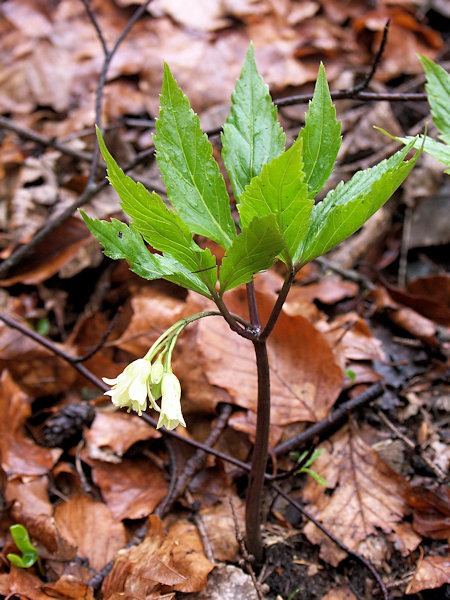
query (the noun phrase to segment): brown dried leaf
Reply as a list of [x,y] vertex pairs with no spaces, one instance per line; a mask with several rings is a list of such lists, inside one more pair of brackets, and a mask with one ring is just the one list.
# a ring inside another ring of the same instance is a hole
[[88,558],[90,567],[97,571],[114,558],[118,551],[126,545],[126,535],[124,525],[116,522],[106,505],[96,501],[85,495],[77,495],[66,502],[57,506],[54,515],[57,526],[62,536],[73,545],[78,547],[77,555],[81,558]]
[[386,289],[378,286],[374,293],[376,304],[376,308],[377,312],[384,312],[392,322],[408,332],[415,337],[432,345],[436,345],[436,326],[432,321],[421,315],[411,308],[404,307],[393,300]]
[[138,519],[148,516],[165,496],[167,492],[168,486],[165,476],[150,460],[134,458],[133,460],[124,459],[118,464],[114,464],[97,461],[89,461],[92,466],[92,476],[94,481],[100,488],[107,505],[112,514],[117,521],[127,518],[132,519]]
[[22,392],[12,379],[7,370],[4,370],[0,378],[0,446],[1,466],[8,478],[23,475],[37,476],[46,474],[57,461],[63,450],[55,449],[46,449],[37,445],[24,434],[24,423],[31,414],[31,399]]
[[346,586],[338,588],[329,591],[326,595],[321,598],[321,600],[356,600],[356,597],[350,589]]
[[72,560],[76,554],[76,549],[61,537],[53,517],[53,508],[48,498],[48,481],[46,477],[28,479],[23,482],[17,479],[7,482],[5,489],[5,497],[8,503],[11,503],[11,516],[13,520],[24,525],[32,538],[41,544],[51,553],[53,558],[60,560]]
[[334,279],[328,277],[317,283],[295,287],[292,291],[296,291],[298,294],[303,296],[310,301],[317,300],[323,303],[332,305],[346,298],[355,297],[358,292],[358,285],[349,281]]
[[56,273],[79,253],[81,249],[90,239],[90,234],[81,220],[75,217],[70,217],[35,247],[25,262],[11,270],[8,278],[0,281],[0,286],[9,286],[19,283],[30,285],[36,285],[48,279]]
[[87,452],[89,457],[94,459],[99,458],[98,453],[99,449],[103,452],[110,449],[114,452],[113,457],[120,457],[136,442],[149,439],[160,438],[161,434],[137,416],[116,412],[97,411],[95,418],[90,428],[86,431],[85,436],[87,443]]
[[232,494],[228,491],[222,501],[214,506],[205,508],[200,511],[205,528],[207,537],[211,544],[214,557],[217,561],[236,562],[239,556],[239,547],[236,538],[234,518],[231,509],[229,498],[232,497],[233,503],[237,517],[240,531],[243,532],[245,528],[244,523],[244,505],[237,495]]
[[346,360],[350,359],[355,360],[382,360],[385,358],[382,346],[382,342],[373,336],[368,325],[365,320],[355,313],[351,312],[339,316],[333,320],[326,333],[327,339],[329,339],[333,349],[337,354],[341,354]]
[[[395,526],[409,510],[402,496],[408,487],[407,482],[381,460],[376,452],[361,439],[350,426],[346,426],[331,438],[331,450],[324,452],[320,458],[314,462],[313,469],[328,482],[329,490],[309,476],[302,497],[310,505],[308,510],[328,529],[350,548],[357,551],[362,551],[362,543],[369,535],[376,535],[378,528],[387,533],[392,533]],[[311,523],[307,523],[304,531],[311,542],[320,544],[322,558],[335,566],[346,556],[342,551]]]
[[426,589],[432,589],[440,587],[445,584],[450,582],[450,560],[448,557],[434,556],[430,556],[423,559],[420,563],[413,577],[406,590],[406,594],[414,594]]
[[450,537],[450,489],[442,485],[432,489],[428,489],[422,486],[413,486],[405,495],[405,499],[409,505],[413,508],[413,527],[415,531],[426,537],[433,539],[445,539]]
[[391,295],[395,300],[416,310],[426,317],[435,321],[445,326],[450,326],[450,275],[446,274],[440,274],[416,279],[408,283],[406,290],[389,287],[389,291]]
[[63,600],[94,600],[94,596],[92,587],[89,587],[87,584],[77,580],[77,578],[72,575],[62,575],[56,582],[49,584],[42,584],[42,590],[50,597]]
[[[268,350],[271,369],[271,389],[272,395],[271,422],[276,426],[298,421],[316,421],[326,416],[341,390],[342,382],[342,372],[335,362],[331,349],[323,334],[315,329],[307,319],[282,313],[268,342]],[[199,322],[198,331],[199,360],[208,379],[211,384],[226,389],[235,404],[256,412],[257,386],[255,358],[251,342],[233,333],[222,319],[209,318]],[[225,300],[231,312],[246,315],[245,288],[241,287],[228,293]],[[273,305],[273,294],[258,293],[258,305],[263,322],[267,319]]]
[[[8,326],[4,322],[0,322],[0,371],[7,369],[14,380],[20,382],[21,388],[35,397],[40,397],[46,395],[58,394],[67,390],[76,380],[76,371],[68,367],[66,362],[57,357],[53,353],[20,332]],[[7,314],[25,326],[30,326],[27,322],[29,298],[22,297],[8,299]],[[66,346],[64,350],[71,352],[71,348]]]
[[186,314],[186,303],[179,299],[153,286],[140,289],[138,293],[134,294],[130,301],[132,312],[132,316],[126,329],[122,335],[113,342],[114,346],[138,356],[144,355],[153,343],[163,332]]
[[125,595],[130,595],[136,599],[158,598],[174,589],[185,591],[198,591],[206,585],[206,576],[215,566],[205,558],[201,549],[201,544],[194,525],[181,522],[170,531],[169,536],[164,533],[161,520],[157,517],[152,515],[149,519],[149,525],[146,537],[142,543],[129,549],[121,551],[116,559],[111,573],[105,578],[102,589],[103,597],[107,600]]
[[13,595],[16,594],[22,598],[27,598],[27,600],[48,600],[49,598],[45,593],[40,590],[43,583],[41,579],[35,575],[29,570],[11,566],[11,570],[9,574],[9,593]]

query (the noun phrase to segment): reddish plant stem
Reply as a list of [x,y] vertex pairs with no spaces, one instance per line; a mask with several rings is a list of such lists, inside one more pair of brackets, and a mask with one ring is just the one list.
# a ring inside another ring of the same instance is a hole
[[246,499],[246,507],[245,516],[247,549],[255,558],[256,563],[262,564],[264,555],[261,533],[262,506],[263,490],[268,453],[269,430],[270,424],[270,374],[266,342],[255,339],[253,343],[255,352],[258,377],[258,394],[257,415],[256,434]]
[[288,274],[278,296],[277,300],[267,322],[267,323],[259,337],[260,340],[266,340],[271,333],[277,321],[282,309],[284,303],[290,290],[293,280],[295,276],[295,271],[291,270]]

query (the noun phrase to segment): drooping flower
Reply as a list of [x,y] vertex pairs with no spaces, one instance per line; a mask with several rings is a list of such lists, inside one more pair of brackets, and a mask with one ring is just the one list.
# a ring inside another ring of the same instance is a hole
[[147,407],[147,397],[151,380],[151,372],[152,366],[150,360],[143,358],[134,361],[127,366],[122,373],[114,379],[103,378],[103,381],[109,385],[113,386],[111,390],[105,392],[105,395],[109,395],[114,405],[120,407],[128,407],[128,413],[132,409],[136,411],[140,416]]
[[186,428],[186,424],[183,417],[181,409],[181,387],[178,378],[171,372],[164,372],[161,381],[161,392],[162,396],[160,414],[157,426],[157,429],[164,425],[169,430],[175,429],[180,423]]

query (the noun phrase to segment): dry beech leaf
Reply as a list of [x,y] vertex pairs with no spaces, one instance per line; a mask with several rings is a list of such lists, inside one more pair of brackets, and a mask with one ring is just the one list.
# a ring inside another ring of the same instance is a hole
[[[362,543],[369,535],[376,535],[378,528],[391,535],[395,526],[409,510],[403,498],[408,483],[382,461],[376,452],[359,437],[350,426],[346,426],[331,438],[331,449],[323,453],[321,457],[314,462],[313,469],[328,482],[329,490],[309,476],[303,492],[303,498],[309,505],[308,510],[315,517],[330,531],[352,550],[363,551]],[[345,553],[341,550],[311,523],[307,523],[304,530],[309,540],[321,546],[320,556],[335,567],[345,557]]]
[[[342,372],[335,362],[330,346],[324,336],[306,318],[299,316],[292,317],[282,312],[268,343],[268,350],[271,369],[271,390],[272,394],[271,421],[275,426],[300,421],[317,421],[324,418],[340,393],[342,386]],[[229,327],[222,319],[211,318],[201,320],[198,326],[198,358],[210,383],[226,390],[232,398],[233,403],[256,412],[257,386],[255,357],[251,342],[231,332]],[[225,301],[230,311],[246,316],[245,288],[239,287],[225,295]],[[256,293],[262,322],[267,319],[273,306],[273,294]]]
[[53,507],[48,498],[48,478],[43,476],[38,478],[28,478],[23,482],[17,479],[7,482],[5,489],[5,498],[11,506],[11,518],[15,521],[24,525],[32,538],[45,547],[52,557],[58,560],[72,560],[76,555],[76,548],[62,538],[53,517]]
[[92,458],[98,458],[94,454],[96,449],[111,449],[116,456],[120,457],[135,443],[139,441],[156,438],[160,438],[161,434],[137,416],[116,412],[97,411],[95,418],[90,428],[86,431],[85,436],[87,443],[87,449],[88,455]]
[[165,475],[150,460],[134,458],[133,460],[123,459],[119,464],[114,464],[97,461],[88,461],[92,468],[92,474],[93,480],[100,488],[105,501],[115,520],[143,518],[150,515],[167,493],[168,485]]
[[346,298],[356,297],[358,290],[358,285],[349,281],[344,281],[328,277],[317,283],[301,286],[295,286],[292,291],[310,301],[317,300],[324,304],[332,305]]
[[[252,442],[253,444],[255,442],[256,428],[256,414],[252,411],[235,411],[228,421],[228,425],[237,431],[247,434]],[[271,424],[269,431],[269,448],[273,449],[281,440],[283,430],[281,427]]]
[[438,556],[428,556],[421,561],[413,577],[406,590],[406,594],[413,594],[428,589],[434,589],[450,583],[450,558]]
[[423,486],[415,486],[406,492],[405,497],[406,502],[413,508],[413,527],[416,532],[426,537],[433,539],[445,539],[450,537],[450,489],[442,484],[434,489],[428,489]]
[[1,466],[8,478],[24,475],[37,476],[46,474],[54,465],[62,453],[60,449],[48,449],[38,446],[24,434],[24,423],[31,414],[31,400],[15,383],[5,369],[0,378],[0,446]]
[[415,532],[410,522],[402,522],[393,526],[393,533],[388,537],[393,543],[396,550],[400,552],[402,556],[410,556],[412,552],[416,549],[422,540],[422,537]]
[[335,352],[342,355],[347,360],[383,360],[385,357],[382,347],[382,342],[373,336],[365,320],[355,313],[351,312],[338,316],[328,327],[326,331],[326,336]]
[[225,498],[218,504],[200,510],[205,528],[207,537],[211,544],[214,558],[219,561],[236,562],[239,557],[239,547],[236,538],[234,518],[231,509],[229,498],[232,497],[233,503],[238,521],[240,531],[243,532],[245,528],[244,523],[244,506],[241,500],[234,493],[233,495],[228,491]]
[[[58,394],[67,390],[76,380],[76,370],[67,367],[67,363],[39,344],[16,330],[9,327],[1,321],[0,326],[0,371],[7,368],[15,382],[19,381],[22,388],[35,397],[40,397],[46,395]],[[11,317],[27,325],[22,317],[13,313]],[[18,310],[22,310],[23,306],[17,306]],[[70,352],[71,348],[65,347],[66,351]]]
[[50,584],[44,584],[41,586],[43,591],[46,592],[49,597],[58,599],[62,597],[65,600],[94,600],[93,588],[88,586],[87,584],[77,580],[73,575],[63,575],[56,581]]
[[126,330],[118,339],[114,340],[113,345],[138,356],[144,355],[156,339],[167,329],[177,321],[187,315],[185,302],[160,290],[156,286],[142,288],[130,300],[132,315]]
[[376,304],[376,308],[377,312],[384,312],[393,323],[405,330],[413,336],[432,345],[436,345],[436,326],[431,320],[421,315],[410,307],[404,307],[393,300],[386,289],[378,286],[374,293]]
[[340,587],[329,591],[326,595],[321,598],[321,600],[357,600],[356,597],[350,589],[346,586]]
[[85,495],[76,495],[66,502],[57,506],[55,510],[55,521],[62,536],[70,543],[78,548],[77,556],[81,558],[87,558],[92,569],[98,571],[114,558],[118,551],[125,546],[127,540],[124,525],[115,521],[111,513],[105,504],[96,501]]
[[391,295],[395,300],[416,310],[426,317],[444,326],[450,326],[450,274],[438,274],[422,278],[419,278],[409,282],[406,290],[401,290],[390,286],[388,289]]
[[141,544],[119,552],[111,572],[104,580],[102,591],[105,600],[122,597],[131,597],[139,599],[157,599],[174,590],[189,592],[198,591],[205,587],[207,574],[211,571],[214,565],[204,557],[199,537],[193,524],[185,522],[180,522],[166,534],[163,529],[161,520],[157,517],[152,515],[149,519],[148,531],[145,539]]
[[23,265],[12,269],[8,278],[0,281],[0,286],[9,286],[19,283],[30,285],[36,285],[48,279],[56,273],[79,253],[81,249],[90,240],[90,234],[81,219],[75,217],[71,217],[65,221],[32,250],[31,254],[27,255],[27,259]]
[[11,566],[11,570],[9,574],[9,593],[14,596],[14,594],[21,598],[27,598],[27,600],[49,600],[49,596],[40,590],[43,583],[41,579],[28,570]]

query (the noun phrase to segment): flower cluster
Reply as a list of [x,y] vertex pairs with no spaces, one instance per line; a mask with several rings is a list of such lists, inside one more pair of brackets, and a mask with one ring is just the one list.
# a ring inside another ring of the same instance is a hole
[[[114,379],[103,378],[103,381],[113,387],[104,394],[110,396],[113,404],[119,407],[128,407],[128,413],[132,409],[140,415],[145,411],[149,402],[152,408],[160,413],[157,428],[164,426],[170,430],[174,429],[180,424],[186,427],[181,408],[181,388],[179,380],[172,371],[171,364],[172,351],[179,335],[186,325],[184,320],[174,325],[159,338],[145,356],[132,362]],[[160,407],[156,402],[161,399]],[[152,360],[157,356],[156,360]]]

